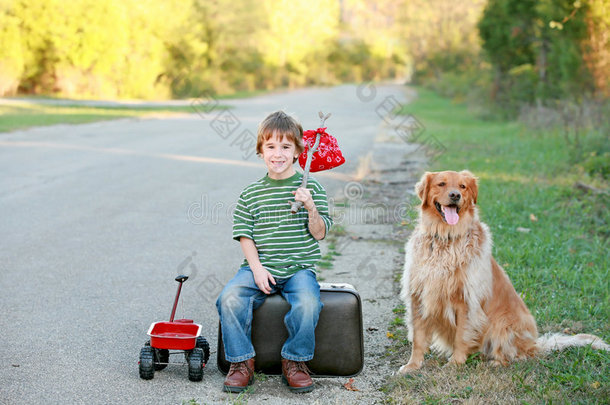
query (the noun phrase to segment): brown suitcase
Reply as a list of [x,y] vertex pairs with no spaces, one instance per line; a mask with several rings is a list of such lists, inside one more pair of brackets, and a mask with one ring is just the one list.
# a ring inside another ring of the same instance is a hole
[[[314,358],[306,363],[315,377],[331,376],[355,376],[363,369],[364,354],[361,300],[357,291],[350,284],[332,283],[320,283],[321,300],[324,305],[315,331],[316,339]],[[252,329],[252,341],[256,352],[255,363],[256,371],[271,375],[281,375],[281,348],[288,336],[283,320],[290,306],[279,293],[266,298],[265,302],[254,311]],[[219,325],[217,359],[219,370],[226,374],[230,367],[230,363],[226,361],[222,339],[221,327]]]

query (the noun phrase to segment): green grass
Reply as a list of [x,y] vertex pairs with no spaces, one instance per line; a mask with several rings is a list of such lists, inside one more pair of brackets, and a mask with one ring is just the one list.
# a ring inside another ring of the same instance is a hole
[[[454,104],[420,88],[417,102],[405,106],[403,113],[415,116],[426,127],[421,140],[433,135],[446,149],[428,170],[470,170],[480,178],[479,204],[482,219],[490,226],[494,239],[494,256],[504,268],[536,318],[541,332],[583,332],[596,334],[608,341],[610,337],[610,279],[609,274],[610,198],[608,193],[594,194],[582,192],[574,187],[575,182],[580,181],[608,191],[607,181],[599,177],[590,177],[574,158],[574,152],[557,130],[533,131],[515,122],[482,121],[473,116],[464,106]],[[494,389],[490,380],[488,385],[477,383],[484,376],[508,378],[512,383],[503,388],[508,395],[499,397],[515,402],[608,403],[610,390],[610,354],[581,348],[491,371],[485,363],[468,364],[461,372],[471,385],[448,386],[448,396],[435,393],[436,389],[425,384],[431,391],[411,389],[398,379],[390,390],[397,402],[447,403],[466,394],[473,402],[498,400],[489,391]],[[396,337],[393,352],[399,353],[409,343],[394,332]],[[445,379],[439,365],[438,370],[421,378]],[[517,228],[527,228],[530,232],[520,232]]]
[[[56,106],[43,103],[54,98],[46,96],[28,96],[29,101],[11,103],[8,98],[6,103],[0,105],[0,133],[37,126],[43,126],[59,124],[79,124],[107,120],[137,117],[144,117],[152,115],[183,113],[199,113],[206,112],[206,106],[199,104],[183,106],[144,106],[130,105],[95,107],[80,105],[76,99],[73,104],[58,105]],[[227,100],[252,97],[267,93],[262,91],[242,91],[228,95],[214,96],[216,100]],[[217,104],[207,107],[208,112],[211,109],[227,109],[226,105]],[[37,100],[44,101],[39,104]]]
[[[57,106],[37,103],[34,101],[27,103],[0,104],[0,132],[5,132],[37,126],[42,126],[58,124],[79,124],[107,120],[111,120],[123,118],[142,117],[163,114],[190,113],[201,112],[203,108],[200,104],[196,106],[197,110],[190,106],[155,106],[151,107],[145,106],[116,106],[92,107],[75,104]],[[216,106],[213,108],[227,108],[223,106]]]

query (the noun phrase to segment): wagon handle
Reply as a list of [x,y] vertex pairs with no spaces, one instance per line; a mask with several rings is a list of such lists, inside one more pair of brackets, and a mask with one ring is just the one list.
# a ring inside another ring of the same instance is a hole
[[179,284],[178,288],[173,307],[170,317],[170,322],[173,322],[177,306],[178,300],[180,295],[182,284],[182,283],[188,279],[188,276],[184,275],[180,275],[175,278],[175,281],[179,282]]

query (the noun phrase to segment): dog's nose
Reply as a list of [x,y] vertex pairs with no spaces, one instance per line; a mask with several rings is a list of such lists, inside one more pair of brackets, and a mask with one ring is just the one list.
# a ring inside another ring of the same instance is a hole
[[461,195],[460,192],[456,191],[452,191],[449,193],[449,197],[452,201],[456,202],[460,200],[461,199]]

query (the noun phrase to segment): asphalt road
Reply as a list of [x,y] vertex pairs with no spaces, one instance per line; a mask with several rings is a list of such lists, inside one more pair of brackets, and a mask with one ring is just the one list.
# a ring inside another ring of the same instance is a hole
[[[270,112],[282,109],[298,118],[306,130],[318,127],[318,110],[333,113],[326,126],[338,140],[347,162],[344,166],[315,176],[324,184],[330,197],[341,193],[344,186],[356,176],[360,161],[371,150],[389,104],[405,102],[404,87],[391,85],[359,86],[348,85],[277,93],[245,100],[223,101],[235,108],[167,118],[119,120],[82,125],[58,125],[0,134],[0,359],[0,403],[80,403],[97,404],[120,403],[181,403],[192,398],[204,398],[206,403],[224,403],[232,399],[221,391],[223,376],[217,371],[214,352],[201,383],[188,382],[186,367],[174,366],[157,373],[152,381],[139,380],[137,362],[150,322],[168,320],[177,284],[173,279],[180,272],[192,276],[185,284],[177,316],[192,318],[203,325],[203,333],[215,351],[218,318],[214,303],[222,286],[232,277],[243,258],[238,244],[231,239],[231,210],[243,187],[266,174],[262,161],[253,152],[257,124]],[[196,110],[203,105],[214,106],[215,101],[204,97],[193,104]]]

